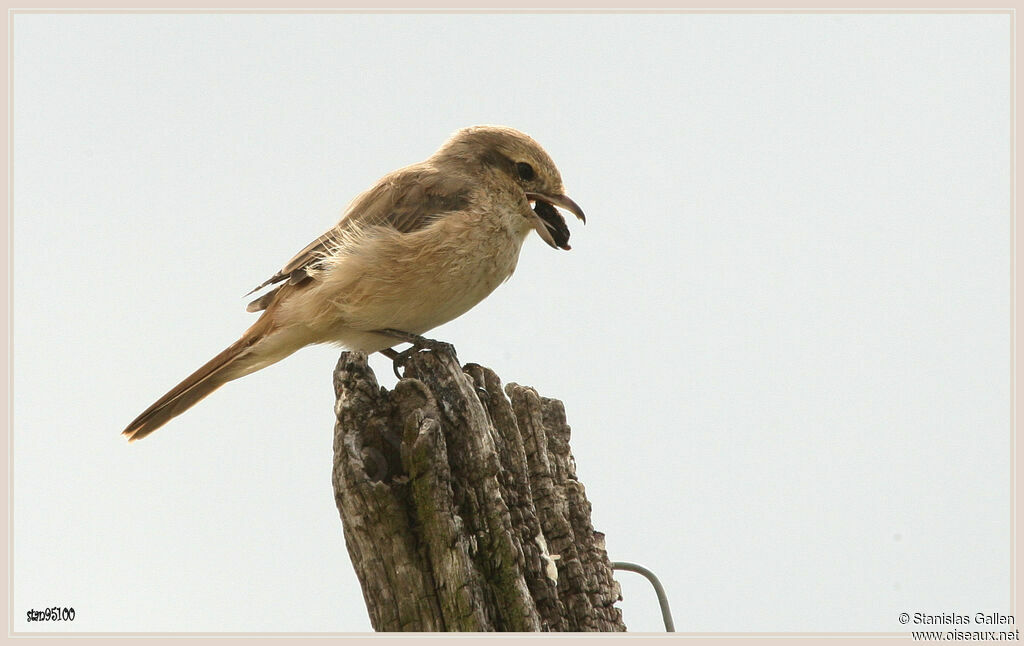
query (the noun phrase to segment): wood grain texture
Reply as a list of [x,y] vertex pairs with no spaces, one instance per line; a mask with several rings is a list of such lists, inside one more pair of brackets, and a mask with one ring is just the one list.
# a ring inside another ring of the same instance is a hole
[[406,375],[391,392],[380,387],[363,354],[344,352],[333,375],[337,394],[333,482],[346,542],[375,631],[625,631],[617,602],[620,596],[600,534],[590,525],[590,504],[576,476],[564,408],[560,401],[540,397],[532,388],[511,384],[504,388],[492,370],[471,363],[462,368],[449,353],[419,352],[407,362]]

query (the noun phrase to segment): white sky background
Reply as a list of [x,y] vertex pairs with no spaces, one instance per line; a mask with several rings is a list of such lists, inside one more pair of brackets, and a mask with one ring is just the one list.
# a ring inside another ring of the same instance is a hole
[[[576,463],[612,559],[641,562],[663,577],[681,631],[897,631],[899,612],[1009,612],[1010,371],[1009,16],[1001,15],[17,15],[14,20],[13,422],[14,434],[13,629],[96,631],[363,631],[371,628],[346,549],[331,487],[334,348],[310,348],[223,389],[152,436],[129,447],[119,431],[151,402],[234,339],[253,321],[242,296],[333,223],[349,200],[384,173],[429,156],[456,128],[481,123],[507,124],[532,134],[551,154],[590,223],[571,222],[573,251],[556,253],[533,235],[525,245],[516,275],[476,309],[428,335],[455,343],[461,357],[566,402]],[[620,572],[625,620],[632,631],[662,630],[654,594],[641,576]],[[76,608],[74,624],[27,624],[25,610],[56,605]],[[372,360],[383,385],[393,386],[389,361]]]

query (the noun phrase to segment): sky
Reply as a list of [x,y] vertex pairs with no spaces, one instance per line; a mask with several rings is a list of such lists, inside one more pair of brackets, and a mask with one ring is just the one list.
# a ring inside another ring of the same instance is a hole
[[[1006,14],[17,14],[13,16],[12,413],[13,631],[355,632],[371,630],[331,490],[334,347],[313,347],[225,387],[145,440],[129,445],[119,431],[156,398],[235,339],[254,319],[242,296],[335,222],[350,199],[395,168],[426,159],[457,129],[478,124],[510,125],[537,138],[559,166],[569,194],[587,211],[586,227],[570,218],[572,251],[555,251],[531,234],[513,277],[473,310],[428,335],[455,344],[460,358],[565,402],[577,468],[612,560],[639,562],[662,578],[680,631],[895,632],[900,612],[1010,612],[1011,383],[1010,17]],[[624,620],[631,631],[662,631],[655,593],[640,575],[620,571]],[[74,606],[74,623],[28,624],[27,609]],[[383,386],[394,386],[389,361],[370,358]]]

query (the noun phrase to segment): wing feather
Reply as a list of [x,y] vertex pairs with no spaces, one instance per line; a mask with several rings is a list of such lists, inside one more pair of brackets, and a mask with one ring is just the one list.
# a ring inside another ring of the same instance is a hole
[[[309,274],[344,234],[355,227],[372,226],[388,226],[402,233],[412,233],[425,227],[438,218],[452,212],[464,209],[469,205],[472,186],[467,178],[439,173],[432,165],[425,163],[401,169],[381,179],[374,187],[357,197],[349,207],[339,223],[301,250],[276,273],[251,291],[247,295],[287,280],[287,285],[299,285],[309,279]],[[272,302],[279,291],[280,286],[251,302],[246,309],[251,312],[264,310]]]

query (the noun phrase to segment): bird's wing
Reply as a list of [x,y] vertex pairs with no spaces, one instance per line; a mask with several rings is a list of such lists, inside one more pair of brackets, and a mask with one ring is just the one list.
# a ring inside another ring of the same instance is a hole
[[[420,164],[402,169],[382,178],[375,186],[355,199],[340,222],[330,230],[313,241],[286,263],[284,267],[249,293],[253,293],[265,287],[287,281],[286,285],[297,285],[309,279],[309,270],[314,269],[341,236],[355,227],[386,226],[403,233],[412,233],[426,226],[432,221],[448,213],[466,208],[469,204],[471,187],[468,181],[458,176],[440,174],[434,167]],[[282,285],[249,303],[247,310],[253,312],[264,310],[273,300]]]

